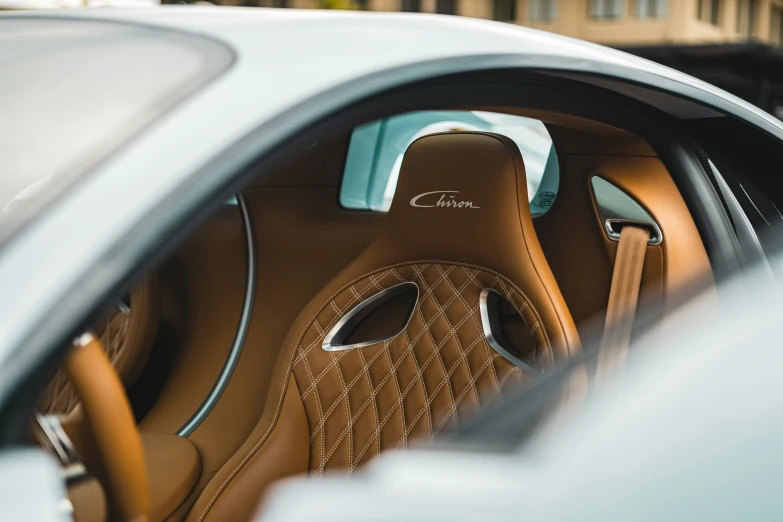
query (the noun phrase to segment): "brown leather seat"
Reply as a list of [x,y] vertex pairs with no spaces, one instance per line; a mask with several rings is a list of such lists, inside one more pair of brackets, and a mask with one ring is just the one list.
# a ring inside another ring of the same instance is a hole
[[[493,289],[506,298],[522,319],[533,346],[532,365],[543,371],[580,352],[578,333],[535,235],[529,210],[524,165],[518,149],[511,140],[494,134],[456,132],[425,136],[412,144],[406,153],[385,231],[309,302],[291,328],[279,355],[265,411],[245,444],[213,478],[189,514],[188,521],[248,520],[270,482],[295,473],[319,476],[328,471],[350,472],[384,450],[403,449],[416,440],[430,440],[444,429],[456,425],[532,377],[493,348],[484,333],[479,302],[484,289]],[[388,288],[408,282],[415,283],[419,294],[409,321],[395,338],[344,351],[325,351],[324,340],[334,326],[360,303]]]

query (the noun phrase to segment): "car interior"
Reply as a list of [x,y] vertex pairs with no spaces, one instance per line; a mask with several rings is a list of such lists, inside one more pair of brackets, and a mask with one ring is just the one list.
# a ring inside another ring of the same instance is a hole
[[[574,79],[515,80],[495,89],[471,76],[463,81],[453,78],[384,93],[322,120],[246,169],[234,195],[212,204],[209,214],[138,274],[129,288],[108,297],[72,353],[97,345],[111,367],[99,361],[101,355],[67,356],[41,395],[36,416],[37,440],[69,465],[69,495],[77,521],[127,520],[144,511],[150,521],[250,521],[275,481],[294,476],[352,475],[378,455],[427,445],[527,387],[536,378],[567,362],[579,369],[560,392],[560,404],[580,404],[595,382],[597,364],[582,358],[582,346],[602,336],[623,230],[642,227],[639,301],[665,315],[670,297],[696,282],[713,288],[719,242],[698,199],[692,175],[673,145],[685,131],[673,111],[706,110],[680,101],[669,111],[646,104],[627,87],[622,95],[604,85],[576,86]],[[92,390],[77,375],[105,372],[113,367],[114,379]],[[139,448],[124,430],[139,433]]]

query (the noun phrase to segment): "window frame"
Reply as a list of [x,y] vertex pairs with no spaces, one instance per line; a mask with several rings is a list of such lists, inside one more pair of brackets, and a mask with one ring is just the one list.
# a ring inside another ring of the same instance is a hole
[[663,19],[668,16],[668,0],[635,0],[635,15],[637,19],[644,20],[652,20]]
[[421,12],[421,0],[401,0],[401,12]]
[[723,11],[724,3],[720,0],[698,0],[697,5],[697,19],[703,22],[708,23],[717,27],[721,25],[723,18]]
[[557,16],[557,0],[529,0],[528,5],[528,18],[531,22],[546,23],[550,23],[555,21]]
[[458,14],[458,0],[436,0],[435,11],[437,14],[450,15],[454,15]]
[[[745,36],[749,39],[753,37],[757,32],[759,9],[760,5],[758,0],[737,0],[736,27],[736,32]],[[774,5],[773,10],[774,13]]]
[[770,32],[771,39],[778,48],[783,48],[783,5],[779,4],[773,4],[771,7],[771,16],[770,20],[772,26]]
[[[514,22],[517,18],[517,0],[493,0],[493,18],[495,21],[508,22]],[[505,10],[505,14],[501,12]]]
[[591,0],[589,6],[590,9],[589,14],[590,18],[594,20],[604,21],[617,20],[622,19],[625,15],[625,0]]

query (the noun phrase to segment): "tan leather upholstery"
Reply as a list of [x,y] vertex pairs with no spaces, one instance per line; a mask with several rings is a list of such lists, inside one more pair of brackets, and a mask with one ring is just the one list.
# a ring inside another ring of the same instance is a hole
[[[264,413],[245,444],[214,477],[194,506],[187,520],[248,520],[266,488],[273,480],[296,473],[320,474],[331,469],[351,470],[382,451],[406,447],[417,440],[429,440],[446,427],[456,425],[527,379],[524,373],[493,350],[484,338],[478,317],[479,294],[483,288],[495,288],[510,299],[536,341],[537,364],[546,369],[580,352],[577,331],[535,236],[529,211],[523,161],[515,144],[502,136],[483,133],[447,133],[422,137],[408,148],[384,232],[308,303],[292,326],[277,361]],[[360,301],[402,281],[414,281],[420,292],[411,321],[400,335],[378,345],[340,352],[325,352],[320,346],[331,327]],[[463,204],[436,206],[441,194]]]
[[[379,234],[386,213],[352,212],[338,207],[339,187],[274,186],[245,190],[244,195],[250,211],[256,247],[256,289],[250,325],[239,362],[220,399],[205,420],[189,438],[202,454],[204,474],[217,472],[246,440],[262,414],[276,359],[289,328],[303,308],[317,292],[358,255]],[[193,235],[159,271],[164,282],[171,282],[182,319],[176,322],[179,341],[171,373],[159,398],[140,426],[141,431],[174,432],[186,422],[211,389],[226,359],[239,319],[246,280],[246,241],[236,207],[224,207]],[[347,138],[341,146],[329,143],[306,151],[308,156],[294,161],[295,168],[286,165],[285,173],[320,171],[341,172],[347,148]],[[291,241],[305,236],[307,241]]]
[[201,458],[195,445],[187,439],[173,434],[157,433],[141,433],[141,439],[146,465],[151,500],[150,521],[155,522],[164,520],[178,508],[188,496],[200,478],[201,472]]
[[106,522],[107,518],[106,503],[105,493],[99,481],[93,477],[88,477],[80,480],[68,487],[68,497],[73,507],[73,522]]
[[[668,312],[669,296],[676,296],[697,281],[706,280],[714,290],[713,276],[708,256],[687,206],[665,166],[658,157],[634,155],[634,150],[619,149],[613,154],[586,154],[579,145],[584,135],[549,126],[549,131],[556,143],[561,174],[559,190],[553,207],[534,222],[548,260],[583,337],[602,335],[617,244],[607,239],[597,212],[590,187],[590,177],[598,175],[634,197],[654,218],[663,231],[664,242],[647,248],[641,284],[640,303],[650,305],[664,303],[664,312]],[[563,248],[563,237],[567,238],[568,248]],[[601,149],[605,150],[610,146],[606,143]]]
[[[141,431],[176,433],[199,408],[216,382],[230,351],[240,318],[247,279],[247,266],[246,240],[237,206],[225,205],[203,226],[182,245],[178,250],[158,271],[166,284],[162,287],[164,300],[163,321],[172,333],[172,365],[160,394],[140,425]],[[226,389],[206,420],[189,438],[197,447],[201,455],[204,473],[216,470],[232,455],[249,434],[259,414],[252,409],[253,399],[233,391],[234,380],[241,380],[245,373],[258,374],[251,360],[247,366],[245,349]],[[240,415],[244,406],[251,419]]]
[[[150,503],[149,518],[150,522],[161,522],[176,513],[192,493],[201,478],[202,464],[201,457],[195,445],[187,439],[173,434],[163,433],[139,433],[145,462]],[[74,507],[74,514],[77,521],[94,522],[101,522],[106,519],[106,500],[103,488],[95,478],[91,477],[68,486],[68,495]],[[89,469],[104,476],[102,457],[93,435],[83,421],[75,418],[84,416],[84,408],[79,406],[68,420],[73,422],[66,429]],[[116,451],[118,457],[124,456],[124,451]],[[181,520],[185,515],[181,515],[175,520]],[[80,431],[74,432],[74,427]]]
[[[108,357],[126,387],[134,381],[144,367],[152,347],[157,329],[159,314],[159,293],[157,280],[153,275],[130,295],[130,313],[126,313],[113,306],[93,327],[95,335],[99,337]],[[61,368],[48,385],[41,397],[38,408],[42,414],[69,415],[79,403],[78,397],[65,372]]]
[[[485,341],[479,314],[479,295],[484,288],[494,289],[506,296],[523,318],[537,347],[536,359],[546,370],[554,365],[552,344],[535,308],[515,285],[499,274],[470,265],[426,262],[396,265],[376,272],[350,285],[328,301],[303,334],[292,368],[310,426],[310,471],[316,475],[333,468],[345,468],[349,472],[385,449],[406,448],[410,440],[432,440],[444,429],[455,425],[496,401],[512,388],[532,377],[494,351]],[[352,307],[381,290],[410,280],[420,286],[419,304],[403,334],[377,346],[327,354],[321,348],[325,333]]]

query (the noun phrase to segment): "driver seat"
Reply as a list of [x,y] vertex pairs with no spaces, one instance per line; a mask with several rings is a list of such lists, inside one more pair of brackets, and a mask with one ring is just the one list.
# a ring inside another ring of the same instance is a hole
[[[539,244],[530,215],[523,160],[514,142],[500,135],[477,132],[449,132],[421,137],[407,149],[384,231],[308,303],[290,329],[277,361],[265,410],[246,442],[208,484],[186,519],[191,522],[249,520],[268,486],[275,480],[298,473],[317,477],[337,471],[349,474],[382,451],[407,448],[419,441],[430,441],[561,362],[580,354],[578,332]],[[490,325],[488,295],[499,301],[494,326]],[[379,338],[372,328],[389,331],[390,324],[383,324],[387,312],[397,331]],[[511,354],[508,345],[522,346],[523,354]]]

